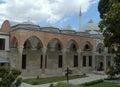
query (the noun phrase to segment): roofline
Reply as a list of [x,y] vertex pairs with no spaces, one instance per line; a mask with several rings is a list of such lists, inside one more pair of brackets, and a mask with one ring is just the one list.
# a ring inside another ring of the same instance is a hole
[[91,38],[93,38],[89,36],[85,36],[77,35],[78,32],[76,32],[73,34],[61,33],[62,30],[59,31],[61,32],[52,32],[39,30],[32,30],[23,28],[21,29],[22,28],[17,28],[17,29],[10,31],[12,32],[18,30],[23,30],[36,31],[43,32],[47,33],[58,34],[70,36],[77,36],[82,37]]

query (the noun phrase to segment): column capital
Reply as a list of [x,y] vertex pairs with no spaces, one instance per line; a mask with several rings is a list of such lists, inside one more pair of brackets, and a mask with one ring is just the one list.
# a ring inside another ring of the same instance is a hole
[[77,53],[81,53],[82,50],[81,49],[77,49]]
[[43,47],[42,50],[43,53],[45,54],[47,50],[47,47]]
[[67,52],[67,48],[62,48],[62,53],[66,53]]
[[21,53],[22,55],[23,49],[25,47],[21,46],[16,47],[18,48],[19,53]]

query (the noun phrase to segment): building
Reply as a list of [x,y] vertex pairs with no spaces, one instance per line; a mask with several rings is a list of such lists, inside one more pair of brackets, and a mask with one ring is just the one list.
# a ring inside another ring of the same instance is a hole
[[11,68],[18,68],[22,70],[22,76],[38,76],[38,75],[42,77],[49,76],[53,76],[64,75],[66,68],[69,67],[72,71],[73,74],[88,73],[88,72],[99,71],[105,71],[113,62],[113,58],[112,54],[109,53],[107,48],[104,47],[103,41],[103,37],[99,30],[98,26],[91,20],[84,26],[80,26],[80,28],[82,28],[86,31],[82,32],[79,32],[72,30],[71,26],[69,25],[61,29],[54,27],[50,26],[42,27],[34,24],[30,22],[26,22],[19,24],[12,25],[8,20],[5,20],[0,30],[0,65],[9,64]]

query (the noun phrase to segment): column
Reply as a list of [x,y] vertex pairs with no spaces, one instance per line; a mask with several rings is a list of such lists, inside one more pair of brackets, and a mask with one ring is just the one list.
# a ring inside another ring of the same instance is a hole
[[81,49],[79,49],[77,50],[78,56],[78,69],[79,71],[82,66],[81,63],[82,65],[82,60],[81,56],[82,58],[81,53]]
[[106,71],[106,54],[104,57],[104,71]]
[[92,70],[95,71],[96,70],[95,61],[95,55],[93,55],[92,58]]
[[87,51],[86,53],[86,66],[88,69],[89,65],[89,56]]
[[66,48],[63,48],[62,51],[63,59],[62,70],[63,74],[65,72],[66,64],[66,50],[67,52]]
[[44,47],[42,49],[43,56],[42,65],[42,75],[44,78],[45,72],[45,58],[47,49],[48,48]]
[[17,65],[19,66],[17,66],[21,71],[22,67],[22,56],[23,50],[23,46],[18,46],[18,50],[19,54],[18,52],[19,55],[18,60],[18,64]]

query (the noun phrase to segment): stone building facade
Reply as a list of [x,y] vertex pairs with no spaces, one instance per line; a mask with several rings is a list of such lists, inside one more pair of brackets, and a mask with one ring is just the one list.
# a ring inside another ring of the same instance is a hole
[[[104,47],[103,41],[103,37],[101,33],[99,33],[99,29],[95,30],[97,25],[93,26],[93,22],[91,21],[86,25],[83,28],[86,30],[83,32],[79,32],[72,30],[70,26],[65,28],[66,29],[61,29],[54,27],[49,26],[43,27],[30,23],[24,23],[13,25],[11,25],[9,21],[5,20],[0,30],[0,43],[4,41],[1,39],[5,39],[4,43],[5,45],[0,44],[0,57],[4,58],[9,64],[11,68],[18,68],[23,71],[22,72],[22,76],[36,76],[38,75],[42,77],[49,76],[55,76],[64,75],[65,71],[65,69],[68,67],[72,70],[72,74],[76,74],[85,73],[96,71],[103,71],[107,69],[112,63],[113,59],[113,57],[108,51],[108,49]],[[95,29],[90,30],[91,24]],[[2,46],[4,46],[4,49],[2,49]],[[2,62],[5,63],[7,62]]]

